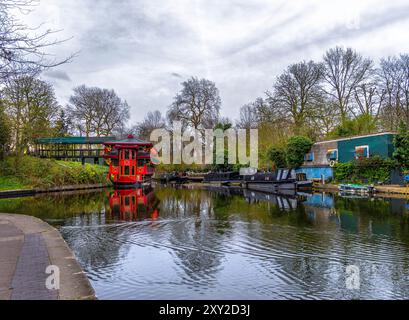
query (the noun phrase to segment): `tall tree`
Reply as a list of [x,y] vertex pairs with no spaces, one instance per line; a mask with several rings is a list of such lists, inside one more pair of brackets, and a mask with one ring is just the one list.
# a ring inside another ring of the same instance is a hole
[[260,97],[258,97],[251,104],[253,107],[256,114],[257,122],[266,122],[275,123],[280,119],[278,115],[275,112],[268,100],[269,99],[264,99]]
[[354,93],[360,85],[366,81],[372,74],[373,70],[373,61],[363,57],[351,48],[344,49],[340,47],[336,47],[327,51],[324,56],[324,62],[325,68],[324,77],[328,86],[327,93],[337,102],[337,106],[339,110],[341,121],[345,121],[348,117],[351,110],[350,102],[354,95]]
[[339,111],[336,105],[333,100],[329,99],[324,95],[320,100],[318,100],[314,109],[313,114],[308,121],[308,126],[311,130],[309,137],[311,137],[315,140],[326,137],[330,133],[340,124],[340,120]]
[[55,126],[54,130],[56,136],[67,136],[69,133],[72,124],[71,121],[67,115],[65,110],[62,107],[59,111],[58,116],[55,122]]
[[318,101],[322,95],[320,84],[322,79],[323,71],[323,66],[312,61],[306,62],[304,61],[299,63],[290,65],[283,74],[277,77],[274,87],[273,93],[268,93],[270,103],[274,106],[284,119],[288,119],[293,126],[294,132],[299,135],[305,127],[307,120],[313,113]]
[[12,135],[12,142],[19,158],[27,148],[33,145],[35,139],[39,137],[51,134],[54,120],[59,108],[55,95],[53,87],[48,83],[31,76],[23,76],[8,81],[7,85],[3,90],[3,95],[5,108],[10,124]]
[[252,129],[257,128],[258,124],[258,117],[257,110],[254,105],[254,103],[250,103],[243,105],[240,109],[240,117],[236,124],[237,128],[248,129]]
[[170,122],[177,120],[182,122],[185,125],[197,129],[201,127],[208,128],[212,128],[217,122],[221,104],[221,99],[215,83],[209,80],[193,77],[182,83],[183,88],[175,97],[173,102],[168,111],[167,115]]
[[403,54],[398,57],[389,57],[381,60],[380,67],[378,72],[379,76],[379,84],[383,93],[384,97],[382,101],[382,121],[385,127],[390,130],[396,130],[402,120],[409,126],[409,54]]
[[149,140],[150,138],[151,132],[156,129],[165,128],[166,126],[166,119],[161,115],[163,114],[159,111],[157,110],[153,112],[149,111],[143,121],[136,124],[133,128],[133,132],[141,139],[145,140]]
[[409,133],[407,125],[402,121],[399,123],[398,133],[394,138],[394,144],[395,150],[393,154],[393,158],[398,161],[398,162],[402,167],[406,169],[409,168]]
[[[42,70],[62,64],[71,60],[74,55],[61,59],[50,59],[51,55],[47,51],[52,47],[66,40],[54,40],[49,38],[54,35],[55,31],[49,30],[40,33],[39,28],[30,28],[17,19],[13,14],[13,10],[28,13],[40,2],[36,0],[0,0],[0,80],[4,80],[12,76],[13,77],[29,74],[37,74]],[[36,29],[36,33],[32,32]]]
[[355,117],[361,115],[367,115],[372,116],[376,121],[380,114],[383,101],[385,97],[385,93],[378,85],[377,81],[373,78],[372,80],[361,84],[354,90],[354,95],[356,107],[352,111]]
[[8,148],[8,146],[10,142],[10,131],[9,122],[6,115],[4,111],[4,106],[0,96],[0,160],[2,160]]
[[87,137],[94,133],[97,136],[106,136],[111,134],[117,129],[123,126],[129,118],[129,107],[126,101],[123,100],[118,97],[114,90],[103,89],[96,87],[88,87],[82,84],[81,86],[74,88],[74,93],[69,99],[70,104],[67,109],[77,131],[81,134],[85,134]]

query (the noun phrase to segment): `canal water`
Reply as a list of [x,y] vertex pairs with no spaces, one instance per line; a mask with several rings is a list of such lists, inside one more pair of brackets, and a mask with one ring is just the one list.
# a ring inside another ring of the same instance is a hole
[[348,197],[335,194],[299,194],[295,196],[281,196],[221,187],[186,187],[177,189],[162,187],[134,190],[103,190],[0,200],[0,212],[29,214],[39,217],[58,228],[83,267],[100,299],[402,299],[409,298],[409,213],[407,199],[397,199]]

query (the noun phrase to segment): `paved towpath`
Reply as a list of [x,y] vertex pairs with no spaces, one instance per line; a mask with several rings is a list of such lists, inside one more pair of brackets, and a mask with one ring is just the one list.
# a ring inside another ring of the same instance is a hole
[[[57,230],[42,220],[30,216],[0,213],[0,300],[41,300],[72,299],[95,299],[95,294],[86,276],[77,262],[73,254]],[[46,283],[48,277],[53,276],[53,282],[50,277],[48,283],[57,284],[59,273],[59,289],[47,288]],[[46,274],[46,268],[52,265],[57,267],[52,267]]]

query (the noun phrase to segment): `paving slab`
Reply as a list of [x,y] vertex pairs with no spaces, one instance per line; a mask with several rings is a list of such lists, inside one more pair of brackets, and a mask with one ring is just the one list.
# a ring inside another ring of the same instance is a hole
[[[40,219],[25,215],[0,213],[0,300],[50,300],[95,299],[95,293],[89,281],[72,252],[62,237],[59,231]],[[46,283],[52,273],[45,273],[48,266],[54,266],[53,275],[56,266],[59,273],[59,288],[47,288]]]

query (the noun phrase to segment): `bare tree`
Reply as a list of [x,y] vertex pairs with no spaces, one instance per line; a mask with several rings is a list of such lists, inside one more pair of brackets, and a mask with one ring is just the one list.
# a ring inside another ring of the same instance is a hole
[[404,120],[409,125],[409,54],[402,54],[397,57],[389,57],[381,60],[379,71],[380,86],[383,92],[384,96],[382,103],[381,119],[384,126],[390,130],[397,130],[400,121]]
[[361,84],[355,88],[354,92],[355,108],[352,108],[351,111],[355,117],[358,115],[370,115],[376,121],[380,114],[382,104],[385,97],[385,92],[379,88],[377,83],[374,79],[373,81],[367,82]]
[[94,102],[92,89],[88,88],[84,85],[74,88],[74,94],[70,98],[70,105],[67,106],[67,111],[71,120],[72,126],[73,126],[72,130],[80,133],[80,135],[85,134],[86,137],[90,136],[92,129],[92,123],[95,116],[94,106]]
[[166,120],[162,115],[160,111],[157,110],[152,112],[148,112],[146,116],[143,121],[138,123],[134,126],[132,131],[133,131],[135,135],[144,140],[149,140],[150,138],[151,133],[153,130],[166,127]]
[[271,106],[284,118],[288,120],[293,126],[295,133],[299,133],[304,129],[308,119],[313,113],[317,101],[322,95],[320,84],[322,79],[323,67],[321,64],[312,61],[306,62],[304,61],[296,64],[290,65],[284,73],[277,77],[272,93],[267,92]]
[[240,109],[240,117],[238,121],[236,122],[236,126],[239,128],[246,129],[250,129],[257,128],[258,124],[258,117],[257,110],[254,104],[255,103],[250,103],[243,105]]
[[106,136],[111,134],[117,129],[123,126],[125,122],[129,119],[129,107],[126,101],[124,101],[118,97],[114,90],[103,89],[95,87],[87,87],[84,85],[74,88],[74,93],[70,98],[70,104],[67,109],[76,130],[81,134],[85,134],[87,137],[94,133],[97,136]]
[[183,88],[175,97],[173,102],[168,111],[167,115],[170,122],[177,120],[181,121],[185,126],[189,126],[197,129],[201,127],[210,128],[214,126],[218,120],[221,103],[219,92],[214,82],[204,79],[200,79],[193,77],[182,83]]
[[405,125],[409,126],[409,55],[407,54],[401,54],[399,57],[399,66],[401,71],[400,71],[402,75],[401,77],[400,88],[401,93],[400,96],[400,108],[403,115],[403,119],[402,120],[407,124]]
[[332,131],[340,124],[340,118],[339,111],[336,105],[336,102],[326,98],[328,97],[323,96],[322,99],[318,100],[315,107],[313,115],[308,119],[308,126],[311,130],[311,135],[315,137],[316,139],[325,137]]
[[69,62],[74,56],[73,54],[66,58],[60,60],[53,58],[50,54],[46,52],[48,48],[64,42],[66,40],[50,40],[50,36],[58,32],[50,30],[40,31],[42,26],[31,28],[21,22],[12,14],[12,10],[18,10],[23,13],[27,13],[32,11],[39,2],[36,0],[0,0],[0,80],[4,80],[11,76],[16,76],[30,74],[37,74],[45,69],[53,67]]
[[267,95],[267,99],[262,99],[264,98],[259,97],[253,102],[250,104],[253,106],[258,124],[262,123],[263,122],[276,123],[281,122],[282,124],[282,119],[279,114],[279,111],[275,109],[277,106],[270,101],[271,94],[267,91],[266,93]]
[[351,110],[350,102],[353,97],[355,90],[371,76],[373,68],[373,61],[369,59],[364,58],[351,48],[344,49],[340,47],[336,47],[327,51],[324,56],[324,62],[325,68],[324,77],[329,87],[326,91],[329,95],[337,101],[337,105],[342,121],[346,120]]
[[380,84],[385,94],[385,99],[383,103],[381,114],[383,126],[387,128],[392,130],[398,125],[400,116],[400,109],[401,83],[403,76],[400,70],[399,65],[399,60],[395,57],[389,57],[381,59],[379,71],[378,71],[380,79]]

